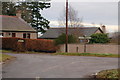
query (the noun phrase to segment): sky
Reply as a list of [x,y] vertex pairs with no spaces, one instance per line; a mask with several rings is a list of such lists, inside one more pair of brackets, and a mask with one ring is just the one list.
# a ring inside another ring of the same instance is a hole
[[[78,18],[83,18],[83,24],[88,27],[90,26],[94,26],[99,27],[101,25],[99,24],[103,24],[106,25],[107,31],[108,32],[113,32],[118,31],[118,0],[91,0],[92,1],[84,0],[69,0],[69,4],[76,10],[78,14]],[[50,27],[59,27],[58,21],[60,17],[61,14],[62,16],[63,12],[63,11],[65,7],[65,0],[52,0],[51,2],[50,0],[51,6],[49,9],[44,9],[46,10],[41,11],[42,15],[43,16],[50,21]],[[94,22],[94,25],[93,24]]]

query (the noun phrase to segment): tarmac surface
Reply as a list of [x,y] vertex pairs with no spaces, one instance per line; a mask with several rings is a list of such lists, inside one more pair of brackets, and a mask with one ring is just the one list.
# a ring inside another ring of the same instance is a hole
[[42,54],[16,54],[6,53],[8,54],[17,57],[16,60],[13,61],[3,66],[3,71],[2,77],[5,78],[37,78],[35,77],[44,78],[85,78],[94,73],[98,72],[102,70],[110,69],[114,69],[118,68],[118,58],[114,58],[98,57],[94,57],[76,56],[62,56],[58,55]]

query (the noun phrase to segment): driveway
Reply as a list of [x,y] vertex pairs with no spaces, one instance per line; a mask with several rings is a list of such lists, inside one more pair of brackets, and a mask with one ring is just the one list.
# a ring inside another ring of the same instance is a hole
[[107,69],[111,69],[118,68],[118,58],[114,58],[96,57],[92,57],[74,56],[64,56],[56,55],[42,54],[8,54],[11,55],[16,56],[17,58],[16,60],[11,62],[3,67],[3,78],[34,78],[38,77],[43,78],[84,78],[89,75],[100,71],[103,70]]

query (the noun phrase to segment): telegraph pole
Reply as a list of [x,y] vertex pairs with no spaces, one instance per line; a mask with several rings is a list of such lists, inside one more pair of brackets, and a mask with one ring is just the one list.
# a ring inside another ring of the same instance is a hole
[[66,41],[65,48],[65,52],[68,52],[68,0],[66,0]]

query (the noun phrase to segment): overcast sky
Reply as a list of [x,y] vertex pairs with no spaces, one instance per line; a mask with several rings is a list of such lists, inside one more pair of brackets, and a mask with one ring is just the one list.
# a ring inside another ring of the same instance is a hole
[[[72,1],[74,0],[69,0],[69,4],[78,12],[78,16],[79,18],[83,17],[83,23],[87,26],[89,26],[89,24],[94,23],[95,23],[97,27],[100,24],[108,25],[107,26],[108,31],[116,31],[118,27],[117,28],[118,22],[118,0],[107,0],[103,2],[104,1],[96,0],[91,0],[91,2],[89,1],[88,3],[88,0],[76,0]],[[65,6],[65,0],[52,0],[51,3],[51,7],[48,9],[42,11],[42,15],[49,20],[50,20],[51,23],[50,24],[51,27],[58,27],[58,20],[60,16],[63,12],[63,10]]]

